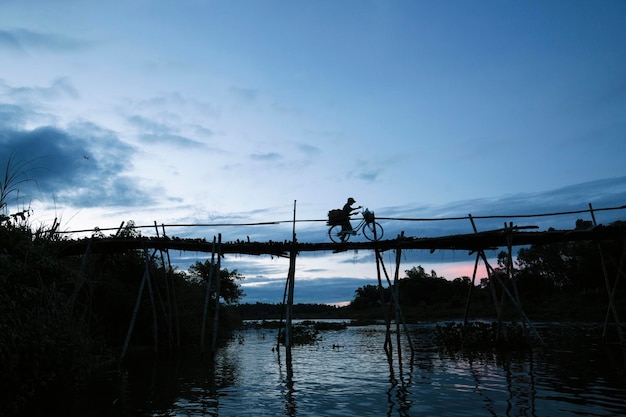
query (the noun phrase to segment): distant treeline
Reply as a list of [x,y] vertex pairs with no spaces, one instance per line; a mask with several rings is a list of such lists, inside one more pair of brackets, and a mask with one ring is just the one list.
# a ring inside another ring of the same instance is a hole
[[[231,307],[237,316],[243,320],[277,320],[284,317],[285,313],[285,306],[282,304],[258,303],[244,303]],[[324,304],[312,304],[300,303],[293,306],[293,312],[294,318],[303,319],[343,318],[347,316],[347,309]]]

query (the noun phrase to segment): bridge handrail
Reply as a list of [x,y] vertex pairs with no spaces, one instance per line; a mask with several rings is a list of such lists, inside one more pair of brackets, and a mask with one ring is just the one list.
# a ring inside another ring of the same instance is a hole
[[[421,222],[440,221],[451,221],[476,219],[502,219],[542,217],[579,214],[585,213],[626,209],[626,205],[621,206],[600,208],[592,208],[581,210],[577,210],[547,213],[507,215],[471,215],[459,217],[419,218],[389,217],[376,217],[377,220]],[[289,220],[285,220],[258,222],[238,223],[183,223],[161,224],[160,227],[230,227],[275,225],[288,223],[327,222],[327,219],[293,219]],[[60,231],[56,233],[65,234],[80,233],[98,231],[107,231],[118,230],[120,227],[110,227],[106,228],[100,228]],[[133,229],[155,228],[155,224],[149,225],[134,225]]]

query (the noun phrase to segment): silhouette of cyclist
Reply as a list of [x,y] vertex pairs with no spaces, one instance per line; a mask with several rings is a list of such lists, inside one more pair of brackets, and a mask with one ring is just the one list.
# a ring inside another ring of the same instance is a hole
[[357,202],[351,197],[347,199],[347,203],[343,207],[343,211],[345,216],[345,220],[342,224],[342,230],[341,241],[343,242],[345,239],[345,235],[353,231],[350,221],[350,217],[353,213],[361,208],[361,206],[354,208],[351,205]]

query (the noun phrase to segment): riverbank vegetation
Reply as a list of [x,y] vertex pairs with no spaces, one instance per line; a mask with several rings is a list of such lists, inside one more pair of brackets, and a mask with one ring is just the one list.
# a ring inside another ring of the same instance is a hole
[[[0,361],[0,389],[4,399],[0,404],[0,415],[40,415],[39,405],[45,404],[47,415],[65,414],[71,410],[73,404],[84,403],[95,382],[112,384],[113,390],[120,389],[120,354],[126,346],[149,346],[148,352],[164,352],[184,345],[199,344],[210,263],[195,263],[185,272],[170,268],[158,252],[143,250],[120,253],[86,253],[80,258],[60,258],[57,251],[64,239],[55,229],[34,228],[29,224],[30,212],[23,211],[20,216],[4,215],[0,218]],[[235,271],[220,269],[219,276],[220,298],[219,329],[224,339],[239,322],[228,307],[238,302],[243,293],[236,281],[244,278]],[[218,279],[213,278],[209,293],[206,316],[213,318]],[[131,222],[117,232],[117,236],[141,238]],[[207,334],[212,334],[213,320],[206,320]],[[117,398],[113,392],[108,407]]]
[[[624,268],[622,242],[601,242],[579,241],[575,242],[560,242],[521,248],[515,260],[509,258],[507,252],[500,252],[491,279],[478,277],[474,286],[470,277],[460,277],[453,279],[438,276],[435,271],[427,272],[420,266],[405,271],[406,276],[398,281],[398,300],[407,321],[463,318],[469,301],[469,318],[496,318],[498,306],[503,305],[502,318],[520,320],[520,311],[505,293],[503,304],[502,286],[498,282],[506,282],[511,294],[516,295],[525,314],[533,320],[542,321],[560,320],[571,321],[604,322],[609,305],[608,286],[613,294],[618,317],[624,317],[626,313],[626,284],[621,276],[620,265]],[[381,305],[391,303],[393,299],[390,288],[380,291],[377,286],[368,285],[357,289],[353,300],[347,308],[351,310],[350,317],[381,317]],[[577,230],[592,227],[591,222],[579,220],[575,226]],[[614,224],[623,226],[623,221]],[[622,282],[615,283],[620,277]]]

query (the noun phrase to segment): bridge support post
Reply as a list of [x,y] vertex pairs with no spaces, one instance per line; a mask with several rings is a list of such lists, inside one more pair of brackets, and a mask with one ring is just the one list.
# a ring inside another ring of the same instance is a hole
[[[495,288],[496,283],[502,288],[502,294],[501,303],[503,303],[506,296],[511,301],[518,311],[525,324],[529,325],[539,342],[543,345],[546,345],[538,332],[523,310],[518,297],[511,293],[505,282],[504,283],[494,269],[489,263],[483,249],[479,253],[484,263],[488,273],[490,285],[492,288],[492,294],[494,297],[494,302],[496,299]],[[502,308],[502,304],[498,305],[496,301],[496,307],[498,314],[498,332],[497,337],[500,337],[500,327]],[[475,233],[477,232],[471,213],[469,217],[472,223]],[[512,224],[508,231],[510,233],[513,229]]]
[[297,244],[295,228],[296,216],[296,201],[294,200],[293,222],[292,233],[292,244],[290,252],[290,258],[287,282],[287,298],[285,332],[285,337],[286,359],[288,364],[291,363],[291,352],[293,333],[293,327],[292,323],[293,315],[294,291],[295,287],[295,267],[297,251]]
[[89,257],[91,250],[92,243],[94,238],[93,234],[89,240],[89,241],[82,260],[80,270],[78,274],[73,293],[70,298],[69,304],[69,309],[70,313],[73,313],[74,306],[79,293],[84,281],[85,271],[87,265],[87,261]]
[[[596,241],[597,247],[599,252],[602,269],[609,301],[602,334],[602,342],[606,343],[609,322],[611,315],[615,322],[620,343],[624,346],[624,337],[622,332],[620,320],[617,311],[614,300],[615,292],[620,278],[624,273],[626,250],[626,239],[622,239],[622,253],[620,263],[618,266],[617,275],[613,285],[611,285],[601,244],[599,240]],[[591,203],[588,204],[594,227],[598,226],[593,208]]]
[[202,323],[200,339],[200,344],[202,355],[205,351],[205,342],[206,324],[208,312],[208,308],[210,299],[210,290],[212,283],[213,276],[215,271],[215,262],[214,264],[216,245],[216,237],[214,236],[213,238],[210,267],[206,285],[205,297],[203,310]]
[[[166,266],[164,251],[168,253],[168,248],[160,248],[159,252],[164,274],[165,294],[165,301],[163,307],[165,318],[167,325],[169,347],[172,348],[174,340],[173,325],[173,310],[172,299],[169,280],[170,276],[169,253],[168,254],[168,263]],[[157,238],[160,238],[160,232],[156,221],[154,221],[154,225]],[[164,228],[162,232],[165,232]]]
[[396,337],[399,373],[401,379],[403,374],[401,335],[401,324],[407,337],[411,353],[411,363],[413,359],[415,351],[400,304],[399,297],[399,273],[401,257],[401,242],[404,237],[403,231],[398,237],[398,246],[396,249],[396,267],[393,285],[390,279],[384,264],[381,253],[379,249],[375,249],[379,292],[386,326],[386,333],[384,347],[390,369],[390,378],[394,378],[393,355],[393,349],[391,337],[391,309],[387,307],[381,271],[384,273],[388,286],[391,302],[390,306],[395,310]]
[[141,300],[143,296],[144,289],[149,278],[149,266],[148,262],[145,262],[144,273],[140,285],[134,309],[131,318],[122,350],[120,356],[120,363],[124,359],[130,342],[141,303]]
[[219,320],[220,298],[221,270],[221,242],[222,238],[221,234],[222,233],[218,234],[217,251],[217,262],[215,267],[216,269],[216,294],[214,318],[213,322],[213,326],[211,352],[214,355],[216,351],[218,330]]
[[477,271],[478,266],[480,258],[480,254],[477,254],[473,271],[472,279],[470,287],[468,291],[468,295],[467,296],[465,312],[464,321],[464,326],[468,325],[469,310],[471,302],[472,297],[473,289],[475,285],[475,282]]
[[377,276],[380,300],[386,328],[384,347],[390,369],[390,377],[394,379],[393,356],[390,325],[391,323],[390,313],[387,307],[387,301],[385,298],[384,287],[382,282],[381,269],[381,257],[379,249],[376,248],[375,251],[377,271]]

